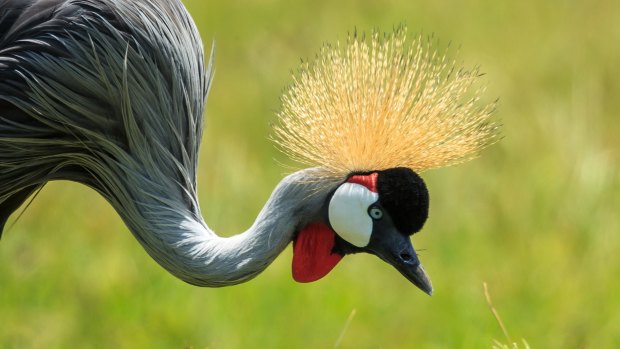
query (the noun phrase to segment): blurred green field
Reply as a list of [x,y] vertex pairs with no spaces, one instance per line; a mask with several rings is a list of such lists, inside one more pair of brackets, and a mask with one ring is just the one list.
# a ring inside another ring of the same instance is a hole
[[201,159],[199,186],[202,209],[210,226],[225,236],[246,230],[286,170],[275,163],[287,161],[267,139],[279,105],[278,96],[302,58],[313,57],[323,42],[344,38],[353,28],[391,30],[394,24],[407,23],[410,32],[434,33],[443,46],[449,41],[462,46],[460,57],[466,66],[481,65],[489,99],[500,98],[497,116],[502,122],[504,139],[476,160],[456,167],[423,173],[431,194],[430,220],[414,241],[436,290],[432,298],[424,295],[386,264],[366,254],[347,257],[328,277],[314,284],[295,284],[290,275],[290,248],[265,272],[247,284],[221,289],[196,288],[175,279],[151,260],[127,230],[113,209],[93,191],[71,182],[50,183],[0,242],[0,348],[333,348],[351,311],[357,310],[340,343],[340,348],[487,348],[503,336],[485,301],[481,282],[488,282],[495,304],[514,339],[525,338],[533,348],[620,348],[620,177],[617,170],[620,151],[620,1],[494,1],[490,0],[440,1],[210,1],[188,0],[184,1],[197,22],[207,46],[216,39],[216,71],[207,109],[208,119]]

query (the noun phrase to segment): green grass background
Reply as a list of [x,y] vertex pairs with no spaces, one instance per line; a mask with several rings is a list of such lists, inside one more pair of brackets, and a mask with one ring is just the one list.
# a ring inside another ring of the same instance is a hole
[[216,73],[207,109],[208,121],[201,157],[199,187],[202,209],[210,225],[225,236],[247,229],[285,170],[273,160],[286,161],[267,139],[279,102],[279,95],[301,58],[312,58],[323,43],[345,38],[349,30],[389,29],[405,22],[411,32],[435,33],[443,46],[449,41],[462,47],[460,57],[466,66],[481,65],[490,100],[500,97],[498,114],[505,138],[474,161],[459,166],[423,173],[431,194],[430,219],[422,232],[413,238],[436,289],[434,297],[425,296],[390,267],[371,255],[348,256],[330,275],[315,284],[295,284],[290,277],[290,248],[254,281],[224,289],[199,289],[175,279],[152,261],[131,236],[113,209],[92,190],[71,182],[50,183],[0,242],[0,348],[333,348],[353,308],[357,311],[341,342],[340,348],[487,348],[502,334],[486,304],[481,283],[487,280],[495,304],[514,338],[525,337],[533,348],[620,348],[620,241],[618,164],[620,143],[620,1],[494,1],[490,0],[434,1],[213,1],[185,0],[208,46],[216,39]]

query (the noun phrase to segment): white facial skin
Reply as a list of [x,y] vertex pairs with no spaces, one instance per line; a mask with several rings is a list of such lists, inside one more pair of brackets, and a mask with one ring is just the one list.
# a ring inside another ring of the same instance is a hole
[[378,194],[369,190],[365,186],[355,183],[343,183],[335,192],[329,203],[328,214],[330,223],[335,232],[342,238],[353,245],[359,247],[364,247],[368,245],[371,236],[373,225],[373,219],[380,219],[383,213],[379,208],[371,208],[372,204],[378,201]]

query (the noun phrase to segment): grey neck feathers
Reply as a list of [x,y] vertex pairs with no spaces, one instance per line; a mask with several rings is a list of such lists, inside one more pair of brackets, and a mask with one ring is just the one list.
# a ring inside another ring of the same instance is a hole
[[238,284],[254,277],[264,270],[282,251],[291,241],[295,232],[311,221],[320,219],[321,209],[331,186],[308,180],[313,170],[303,170],[284,178],[278,185],[251,227],[243,233],[230,237],[220,237],[208,228],[202,218],[188,210],[183,210],[180,203],[170,203],[174,206],[159,205],[153,206],[142,204],[136,208],[144,213],[138,216],[125,214],[123,209],[118,210],[136,237],[151,256],[161,265],[177,277],[193,285],[216,287]]

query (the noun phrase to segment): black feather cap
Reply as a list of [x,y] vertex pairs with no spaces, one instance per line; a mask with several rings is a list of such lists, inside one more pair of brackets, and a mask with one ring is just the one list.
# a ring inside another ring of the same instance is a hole
[[428,217],[429,203],[429,194],[426,185],[420,176],[412,170],[408,168],[393,168],[388,170],[378,171],[377,188],[379,196],[379,204],[390,214],[395,226],[402,234],[411,235],[421,230]]

